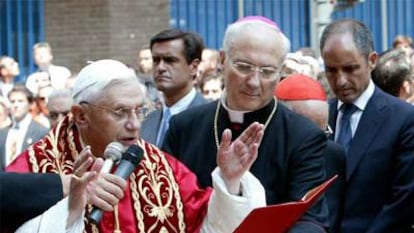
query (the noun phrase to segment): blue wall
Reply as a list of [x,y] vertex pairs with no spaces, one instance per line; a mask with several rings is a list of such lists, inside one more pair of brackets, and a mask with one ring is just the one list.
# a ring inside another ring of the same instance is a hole
[[[238,16],[238,0],[170,0],[170,26],[176,28],[195,31],[201,34],[205,40],[206,45],[213,48],[220,49],[224,31],[227,25],[237,20]],[[363,2],[357,3],[354,7],[339,11],[335,11],[332,15],[332,19],[349,18],[357,19],[365,23],[372,31],[376,50],[381,51],[390,47],[393,39],[397,34],[402,34],[414,37],[414,1],[410,0],[387,0],[386,17],[386,22],[382,22],[383,18],[381,5],[383,1],[377,0],[364,0]],[[293,51],[301,47],[311,45],[311,0],[243,0],[244,8],[243,15],[260,15],[265,16],[274,20],[291,40]],[[385,29],[386,37],[382,37]]]
[[[188,0],[170,0],[170,23],[171,27],[194,31],[202,35],[205,41],[207,47],[219,49],[222,45],[222,40],[226,26],[238,19],[238,0],[200,0],[196,1]],[[281,0],[277,1],[261,0],[244,0],[244,10],[243,15],[261,15],[273,19],[291,40],[292,44],[292,49],[296,49],[304,45],[310,45],[310,5],[308,0],[297,0],[291,1]]]
[[36,43],[44,40],[43,15],[43,0],[0,0],[0,56],[5,55],[12,57],[20,64],[21,75],[14,81],[24,81],[25,77],[36,69],[32,57],[32,46]]
[[[333,19],[348,18],[352,18],[357,19],[365,23],[370,29],[373,34],[374,40],[374,46],[377,51],[383,51],[392,47],[392,42],[394,37],[399,34],[407,35],[413,37],[414,37],[414,4],[412,0],[386,0],[386,7],[385,22],[383,22],[383,17],[381,5],[383,1],[375,0],[365,0],[365,1],[356,5],[355,7],[347,9],[343,11],[338,11],[333,14]],[[385,31],[386,37],[382,36]]]

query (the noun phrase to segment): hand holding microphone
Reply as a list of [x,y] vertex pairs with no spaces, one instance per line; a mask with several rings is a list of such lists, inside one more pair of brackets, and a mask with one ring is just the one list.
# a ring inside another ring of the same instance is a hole
[[[121,199],[122,199],[124,194],[123,191],[126,187],[126,183],[125,179],[133,172],[141,160],[143,156],[143,149],[136,145],[132,145],[122,154],[122,158],[117,169],[114,174],[115,176],[107,174],[105,177],[105,183],[102,183],[100,187],[94,190],[98,192],[104,193],[107,201],[109,198],[109,203],[117,203]],[[104,211],[94,206],[94,208],[89,216],[89,220],[93,223],[98,224],[101,219]],[[107,207],[102,209],[106,210],[112,210],[112,205],[103,202],[103,198],[95,197],[95,206]],[[119,181],[119,178],[122,178],[122,185]],[[125,188],[122,189],[121,190],[120,186]]]
[[122,144],[118,142],[112,142],[105,148],[104,155],[105,161],[100,171],[102,173],[109,173],[115,163],[119,161],[122,157],[123,150],[124,148]]

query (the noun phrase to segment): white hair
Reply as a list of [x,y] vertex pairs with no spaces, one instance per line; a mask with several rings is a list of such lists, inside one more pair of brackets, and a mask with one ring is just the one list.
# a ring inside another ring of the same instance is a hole
[[79,103],[83,101],[92,102],[99,98],[105,88],[109,86],[112,83],[125,80],[132,79],[138,80],[134,72],[124,64],[120,62],[115,60],[106,59],[97,61],[89,64],[80,71],[76,79],[75,83],[73,87],[72,96],[75,103]]
[[236,41],[240,38],[240,34],[246,33],[250,33],[261,28],[265,27],[276,32],[281,38],[274,37],[276,38],[270,38],[273,39],[275,43],[278,43],[281,39],[283,44],[282,57],[284,58],[289,53],[291,44],[290,41],[277,26],[268,23],[261,20],[247,20],[233,23],[228,26],[225,33],[223,43],[223,49],[226,55],[228,55],[235,41]]

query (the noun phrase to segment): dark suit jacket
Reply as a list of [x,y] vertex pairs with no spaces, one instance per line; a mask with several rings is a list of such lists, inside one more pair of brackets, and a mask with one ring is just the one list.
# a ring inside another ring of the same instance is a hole
[[45,211],[63,198],[61,178],[56,174],[34,174],[0,173],[0,232],[14,232],[15,229],[26,221],[37,216]]
[[[414,107],[396,98],[385,93],[376,87],[373,95],[369,101],[361,117],[347,156],[346,177],[346,189],[344,213],[342,221],[342,233],[403,233],[414,232],[411,227],[414,223]],[[335,127],[337,115],[337,100],[332,100],[330,104],[330,125]]]
[[[151,144],[156,144],[157,136],[158,131],[161,124],[163,111],[161,110],[163,109],[158,109],[151,112],[142,123],[141,130],[141,137],[148,142],[153,143]],[[207,100],[197,91],[195,96],[188,107],[189,108],[190,108],[203,104],[207,103]]]
[[343,204],[345,188],[346,170],[345,152],[342,146],[328,139],[327,145],[324,156],[325,158],[326,176],[329,178],[337,174],[338,176],[334,183],[330,186],[326,192],[326,197],[328,205],[329,213],[330,224],[330,228],[329,232],[334,233],[340,232],[340,220],[342,216],[343,210]]
[[[21,149],[21,151],[23,151],[29,147],[30,145],[44,137],[49,131],[49,129],[40,124],[33,120],[32,120],[27,130]],[[0,171],[4,171],[5,169],[5,164],[6,148],[5,148],[7,136],[10,129],[10,127],[6,127],[8,128],[2,129],[0,131],[0,145],[2,145],[0,148]]]
[[[267,204],[276,204],[301,199],[306,192],[325,181],[324,160],[323,156],[326,145],[326,136],[316,125],[305,118],[289,110],[279,103],[277,110],[266,130],[259,151],[259,156],[252,166],[250,171],[260,180],[266,191]],[[178,158],[196,174],[202,187],[212,186],[211,173],[216,166],[216,155],[217,151],[214,134],[214,119],[217,101],[212,103],[189,109],[172,117],[170,123],[170,127],[165,138],[163,149]],[[302,231],[295,229],[290,232],[324,232],[322,225],[327,225],[327,206],[323,199],[313,206],[302,218],[306,222],[299,225],[304,225],[306,230]],[[245,122],[240,127],[239,131],[232,129],[233,138],[235,138],[253,121],[265,122],[275,104],[273,100],[269,105],[260,110],[245,115]],[[220,139],[224,129],[231,125],[227,112],[221,105],[218,120],[218,132]],[[278,219],[268,220],[277,223]]]

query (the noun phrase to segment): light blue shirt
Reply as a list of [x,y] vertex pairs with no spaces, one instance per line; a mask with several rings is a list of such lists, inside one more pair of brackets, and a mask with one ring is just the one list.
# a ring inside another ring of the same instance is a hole
[[[160,138],[162,135],[162,131],[164,131],[163,126],[163,122],[167,121],[165,119],[167,108],[170,112],[171,116],[175,115],[187,109],[188,107],[194,99],[196,95],[196,91],[193,87],[190,92],[174,104],[172,106],[168,107],[163,102],[163,111],[161,123],[157,133],[157,139],[156,141],[157,145],[161,146],[162,142],[160,142]],[[169,124],[166,125],[169,126]]]

